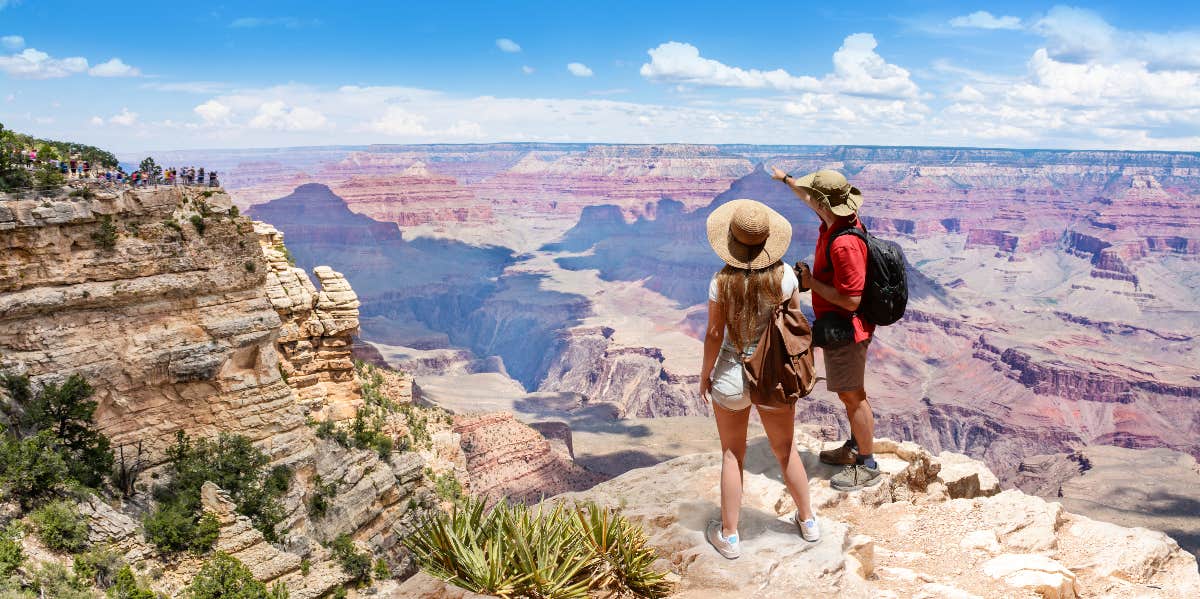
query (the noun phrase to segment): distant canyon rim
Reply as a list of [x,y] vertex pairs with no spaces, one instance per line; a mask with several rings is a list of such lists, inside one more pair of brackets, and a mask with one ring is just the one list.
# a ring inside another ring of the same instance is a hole
[[[720,264],[707,245],[702,224],[715,205],[745,196],[766,202],[793,222],[794,237],[786,262],[810,258],[818,223],[787,189],[768,177],[763,167],[778,166],[795,174],[823,168],[840,169],[865,193],[864,221],[874,233],[901,243],[911,264],[912,298],[905,320],[879,331],[871,350],[867,382],[881,435],[915,441],[935,452],[952,449],[984,460],[1007,485],[1070,501],[1101,486],[1139,488],[1146,476],[1180,481],[1152,501],[1117,492],[1103,517],[1120,521],[1122,508],[1138,515],[1123,524],[1155,524],[1195,551],[1200,547],[1200,527],[1183,512],[1200,500],[1200,409],[1200,308],[1200,153],[826,146],[492,144],[167,152],[154,154],[161,164],[199,164],[218,171],[236,205],[281,230],[298,266],[328,265],[344,274],[362,301],[360,350],[417,376],[422,396],[457,412],[508,409],[527,422],[564,421],[573,428],[576,457],[587,467],[607,475],[713,447],[716,432],[703,422],[708,410],[696,395],[707,280]],[[820,426],[830,440],[848,434],[837,398],[820,387],[799,409],[798,420]],[[1110,464],[1142,464],[1146,459],[1162,468],[1129,468],[1128,479],[1112,476]],[[1088,450],[1098,445],[1149,451],[1132,454]],[[1072,509],[1092,514],[1083,500]]]

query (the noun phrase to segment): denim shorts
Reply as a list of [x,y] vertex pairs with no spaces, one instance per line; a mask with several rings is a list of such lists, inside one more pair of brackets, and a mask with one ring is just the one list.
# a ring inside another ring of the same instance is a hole
[[[742,363],[740,354],[731,347],[722,345],[711,374],[711,399],[725,409],[731,411],[741,411],[751,406],[750,394],[745,388]],[[746,348],[746,355],[752,354],[754,350],[754,345]]]

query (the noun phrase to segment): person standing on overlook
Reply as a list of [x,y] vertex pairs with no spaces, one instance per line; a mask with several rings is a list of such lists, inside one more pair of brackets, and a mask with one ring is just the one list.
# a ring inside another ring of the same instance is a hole
[[707,236],[714,251],[725,264],[710,280],[707,306],[708,316],[700,376],[700,396],[712,403],[722,454],[720,489],[720,521],[709,522],[705,537],[724,558],[735,559],[741,555],[738,527],[742,490],[742,475],[747,445],[747,429],[751,404],[755,406],[772,451],[781,467],[783,481],[798,508],[792,518],[802,539],[815,543],[820,537],[818,522],[811,506],[808,478],[794,441],[795,404],[778,404],[744,381],[742,359],[754,354],[764,330],[769,326],[776,306],[792,297],[799,284],[793,271],[781,262],[792,238],[791,226],[784,217],[757,200],[736,199],[719,206],[707,218]]
[[864,385],[867,352],[875,327],[856,314],[866,282],[868,250],[865,242],[854,235],[841,235],[830,241],[837,231],[849,228],[863,228],[857,214],[863,202],[862,194],[838,171],[823,170],[796,178],[777,168],[772,168],[772,177],[785,183],[821,220],[812,269],[802,262],[796,270],[802,289],[811,289],[814,315],[814,339],[822,326],[842,330],[846,343],[838,347],[822,347],[827,389],[838,394],[846,410],[852,437],[839,448],[820,452],[820,462],[845,467],[829,481],[835,490],[852,491],[878,484],[883,479],[873,456],[874,417]]

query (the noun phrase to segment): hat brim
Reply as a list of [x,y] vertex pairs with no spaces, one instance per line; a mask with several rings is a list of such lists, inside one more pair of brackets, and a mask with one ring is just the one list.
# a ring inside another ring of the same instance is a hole
[[840,217],[846,217],[856,214],[863,204],[864,199],[860,190],[852,186],[848,197],[845,203],[836,205],[832,205],[828,200],[825,194],[811,186],[817,174],[815,171],[795,180],[793,186],[804,188],[828,207],[833,214]]
[[[736,199],[718,206],[707,218],[707,233],[710,244],[717,255],[726,263],[734,267],[753,270],[767,267],[782,259],[790,244],[792,236],[792,226],[782,215],[757,201],[748,199]],[[750,204],[757,204],[766,209],[769,217],[768,237],[762,244],[751,246],[742,243],[735,238],[730,230],[730,225],[734,213],[738,208]]]

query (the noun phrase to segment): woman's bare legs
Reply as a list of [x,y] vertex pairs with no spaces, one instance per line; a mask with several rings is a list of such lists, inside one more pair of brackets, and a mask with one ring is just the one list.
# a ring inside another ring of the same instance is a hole
[[782,471],[784,482],[797,507],[800,521],[807,520],[813,516],[807,475],[801,459],[796,450],[794,439],[794,405],[786,408],[758,408],[758,412],[772,451],[779,463]]
[[721,492],[722,535],[729,536],[737,531],[742,493],[742,472],[746,450],[749,408],[737,412],[729,411],[713,401],[713,407],[722,449]]

